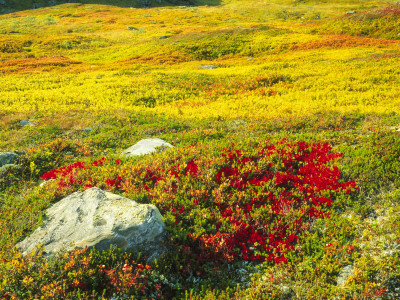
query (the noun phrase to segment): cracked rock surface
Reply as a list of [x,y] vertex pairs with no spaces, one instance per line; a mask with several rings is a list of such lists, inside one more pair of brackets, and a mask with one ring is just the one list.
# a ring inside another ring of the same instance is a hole
[[46,218],[43,225],[35,230],[31,235],[16,245],[24,254],[35,251],[37,245],[42,243],[46,255],[51,255],[61,250],[71,250],[75,248],[94,247],[98,250],[105,250],[114,245],[123,250],[128,251],[133,249],[140,252],[149,257],[149,261],[153,260],[162,254],[165,250],[163,243],[166,233],[161,214],[155,206],[150,204],[139,204],[134,201],[109,192],[104,191],[98,188],[92,188],[82,192],[76,192],[66,197],[46,210]]

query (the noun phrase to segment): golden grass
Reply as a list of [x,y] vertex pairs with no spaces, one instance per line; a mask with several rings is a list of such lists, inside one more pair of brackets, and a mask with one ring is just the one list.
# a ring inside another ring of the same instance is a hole
[[[5,113],[36,111],[49,113],[82,109],[92,111],[115,109],[131,111],[147,111],[185,118],[274,118],[282,116],[300,116],[331,111],[385,114],[399,111],[399,91],[397,77],[399,46],[398,41],[345,35],[325,35],[313,33],[312,29],[324,24],[323,18],[340,17],[349,9],[368,8],[384,4],[370,1],[337,1],[333,3],[278,1],[255,1],[225,1],[223,6],[209,7],[165,7],[149,9],[133,9],[108,6],[66,4],[50,8],[26,11],[0,16],[0,32],[7,33],[0,36],[0,41],[5,45],[0,53],[0,109]],[[259,76],[285,78],[273,84],[252,86]],[[217,65],[218,69],[202,69],[201,65]],[[300,26],[303,21],[307,26]]]

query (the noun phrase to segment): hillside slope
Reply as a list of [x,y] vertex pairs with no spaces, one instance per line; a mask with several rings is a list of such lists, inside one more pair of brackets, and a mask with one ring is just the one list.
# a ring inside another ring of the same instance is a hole
[[[257,0],[193,1],[190,5],[169,1],[152,1],[151,7],[141,7],[146,1],[86,1],[82,3],[34,2],[50,5],[33,10],[31,1],[0,0],[0,126],[0,297],[16,299],[157,299],[396,299],[400,297],[400,80],[399,5],[396,1],[344,0],[337,1]],[[24,257],[12,248],[43,223],[46,209],[72,192],[84,190],[95,186],[143,203],[153,203],[160,210],[169,233],[169,247],[174,250],[149,266],[139,253],[124,254],[113,248],[106,252],[78,250],[47,260],[36,254]],[[123,158],[119,155],[127,148],[145,138],[161,138],[172,144],[174,149],[143,157]]]

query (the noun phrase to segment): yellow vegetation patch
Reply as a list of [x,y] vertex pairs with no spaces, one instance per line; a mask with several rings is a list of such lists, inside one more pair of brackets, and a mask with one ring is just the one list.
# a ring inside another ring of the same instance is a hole
[[[29,111],[54,112],[75,110],[106,111],[111,108],[129,111],[146,111],[184,118],[272,118],[284,116],[301,116],[332,111],[347,112],[384,113],[399,112],[400,91],[397,77],[399,49],[398,41],[393,40],[338,34],[332,35],[318,34],[318,28],[322,27],[327,16],[341,16],[348,10],[357,8],[362,3],[357,1],[352,4],[342,1],[335,4],[313,4],[313,13],[304,3],[288,1],[225,1],[223,5],[212,7],[164,7],[149,9],[133,9],[108,6],[66,4],[55,7],[0,16],[0,33],[6,34],[0,47],[0,110],[4,112],[25,112]],[[373,4],[363,2],[367,8]],[[300,27],[301,22],[308,26]]]

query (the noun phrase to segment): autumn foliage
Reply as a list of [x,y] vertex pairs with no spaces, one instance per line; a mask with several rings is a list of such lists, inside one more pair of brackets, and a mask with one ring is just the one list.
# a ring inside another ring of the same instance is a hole
[[[340,172],[337,167],[331,167],[330,163],[342,155],[331,151],[331,146],[325,143],[309,144],[302,142],[290,143],[284,140],[275,145],[267,142],[255,146],[250,150],[241,150],[232,144],[230,148],[222,149],[218,156],[206,158],[200,156],[200,149],[194,146],[187,148],[185,157],[178,155],[164,166],[156,163],[147,167],[122,165],[120,160],[108,160],[104,157],[92,162],[88,167],[83,161],[42,174],[41,179],[56,179],[59,190],[74,188],[86,188],[97,186],[130,194],[145,194],[152,202],[156,204],[173,230],[181,229],[176,241],[187,256],[186,270],[190,273],[195,265],[211,261],[221,263],[235,260],[287,262],[287,253],[294,250],[302,233],[308,228],[314,219],[329,217],[329,209],[337,193],[349,193],[357,188],[355,182],[340,182]],[[100,167],[112,168],[115,172],[102,172],[112,177],[94,178],[93,173]],[[205,220],[204,226],[199,226]]]

